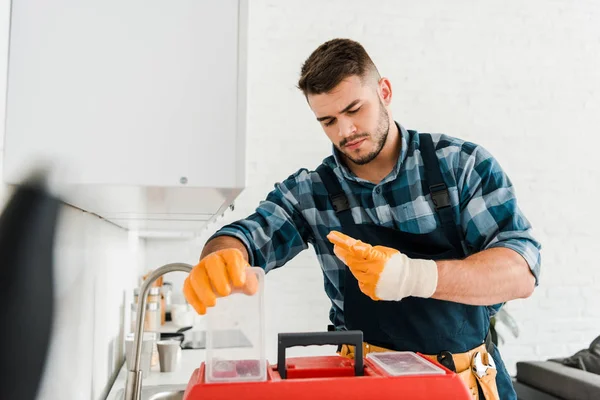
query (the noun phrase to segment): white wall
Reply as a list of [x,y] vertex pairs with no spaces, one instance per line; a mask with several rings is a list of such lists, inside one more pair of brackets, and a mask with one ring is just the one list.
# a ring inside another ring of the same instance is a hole
[[[54,254],[55,309],[54,322],[49,354],[46,363],[46,370],[38,399],[98,399],[105,390],[111,377],[123,361],[123,345],[124,335],[129,332],[129,305],[132,301],[133,293],[144,256],[144,242],[136,237],[130,237],[126,231],[92,215],[65,205],[61,211]],[[0,196],[7,197],[11,191],[3,186],[0,189]]]
[[64,207],[56,249],[56,311],[52,347],[46,366],[46,374],[39,399],[86,399],[99,399],[111,376],[123,360],[123,345],[124,335],[129,332],[129,305],[132,301],[132,289],[135,285],[143,254],[143,242],[134,237],[129,240],[127,232],[94,216],[69,207]]
[[[133,292],[144,257],[144,242],[136,237],[130,237],[126,231],[95,216],[65,205],[61,211],[54,254],[55,312],[53,318],[53,329],[49,354],[46,363],[46,370],[38,399],[99,399],[113,374],[123,363],[123,345],[124,335],[129,332],[129,305],[133,299]],[[0,196],[6,197],[11,191],[3,185],[0,189]]]
[[[106,387],[113,372],[120,366],[123,359],[123,346],[124,334],[128,332],[129,308],[133,296],[132,289],[137,284],[137,272],[141,270],[144,254],[144,242],[136,237],[130,237],[126,231],[95,216],[65,205],[60,218],[55,249],[55,316],[50,350],[47,360],[45,372],[38,399],[99,399]],[[9,1],[3,0],[0,4],[0,78],[0,93],[5,93],[8,39]],[[0,209],[11,190],[0,184]],[[0,96],[0,120],[4,122],[5,96]],[[2,172],[3,128],[0,134],[0,176]]]
[[[225,222],[247,215],[272,187],[300,167],[314,167],[329,154],[330,146],[296,87],[300,64],[322,42],[335,37],[350,37],[363,43],[382,73],[390,78],[394,89],[393,111],[396,119],[410,129],[448,133],[484,145],[495,155],[514,182],[520,204],[544,246],[541,284],[530,299],[510,302],[506,307],[518,322],[521,332],[519,338],[511,338],[500,348],[512,373],[517,360],[565,356],[589,345],[590,341],[600,333],[600,270],[596,251],[599,219],[595,206],[599,196],[600,165],[596,159],[599,147],[600,105],[600,3],[589,1],[529,1],[479,2],[474,0],[438,1],[278,1],[252,0],[250,10],[249,65],[248,187],[237,202],[235,212],[226,214]],[[275,332],[326,328],[328,303],[324,295],[317,259],[307,250],[287,266],[267,276],[270,335],[266,342],[274,349]],[[172,244],[167,252],[178,255]],[[200,245],[197,240],[193,247],[198,254]]]

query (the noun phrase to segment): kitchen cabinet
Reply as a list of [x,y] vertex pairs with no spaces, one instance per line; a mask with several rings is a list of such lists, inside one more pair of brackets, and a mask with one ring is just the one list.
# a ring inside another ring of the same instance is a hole
[[226,210],[245,187],[246,71],[247,2],[242,0],[55,0],[14,0],[12,4],[3,178],[8,185],[17,183],[35,166],[51,167],[53,183],[67,203],[148,236],[197,234],[212,220]]

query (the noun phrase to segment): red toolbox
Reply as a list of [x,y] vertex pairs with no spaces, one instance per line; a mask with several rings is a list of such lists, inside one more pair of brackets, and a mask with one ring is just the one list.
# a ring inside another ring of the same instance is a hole
[[[253,368],[258,372],[259,360],[247,360],[227,361],[224,367],[212,368],[212,374],[218,373],[225,378],[229,377],[232,381],[220,382],[207,382],[207,367],[205,362],[195,370],[189,382],[184,395],[184,400],[225,399],[241,399],[246,400],[263,399],[308,400],[328,399],[375,399],[379,400],[392,399],[440,399],[467,400],[471,399],[468,389],[456,374],[437,363],[432,362],[418,353],[406,352],[372,353],[363,358],[362,349],[362,331],[345,331],[341,332],[296,333],[280,334],[278,346],[278,365],[267,365],[265,376],[255,373],[261,381],[237,380],[236,378],[254,375]],[[339,345],[350,344],[356,346],[356,361],[336,355],[319,357],[303,357],[286,359],[285,354],[286,348],[297,346],[320,345]]]

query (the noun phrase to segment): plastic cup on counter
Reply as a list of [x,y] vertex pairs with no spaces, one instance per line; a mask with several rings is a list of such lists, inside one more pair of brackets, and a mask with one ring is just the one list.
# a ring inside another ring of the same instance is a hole
[[[143,377],[147,377],[150,371],[152,357],[157,335],[152,332],[145,332],[142,337],[142,344],[140,364],[140,368],[143,373]],[[130,332],[125,339],[126,349],[126,362],[128,370],[133,369],[134,359],[134,353],[133,349],[134,345],[134,334]]]
[[160,370],[162,372],[171,372],[176,370],[178,364],[181,357],[181,352],[180,341],[172,340],[161,340],[157,342],[159,358]]

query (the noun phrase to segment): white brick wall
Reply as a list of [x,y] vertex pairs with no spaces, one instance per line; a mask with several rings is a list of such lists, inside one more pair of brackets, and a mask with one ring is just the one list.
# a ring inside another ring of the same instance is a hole
[[[301,63],[319,43],[334,37],[350,37],[363,43],[383,74],[391,79],[394,91],[393,116],[408,128],[445,133],[477,142],[492,151],[514,182],[521,207],[533,224],[544,247],[541,284],[531,298],[509,303],[506,307],[517,320],[522,333],[518,339],[510,337],[501,349],[512,373],[516,360],[564,356],[587,346],[600,332],[600,267],[596,256],[598,216],[596,203],[600,198],[600,169],[598,161],[600,114],[600,3],[589,1],[528,1],[481,2],[464,0],[450,2],[434,1],[270,1],[252,0],[250,10],[248,152],[248,187],[236,203],[236,210],[207,232],[211,233],[221,224],[247,215],[272,187],[300,167],[315,167],[330,151],[329,143],[295,86]],[[285,267],[267,275],[270,355],[274,348],[275,332],[325,329],[329,304],[323,293],[319,266],[311,251],[306,251]],[[196,241],[193,248],[200,249],[203,240]]]

